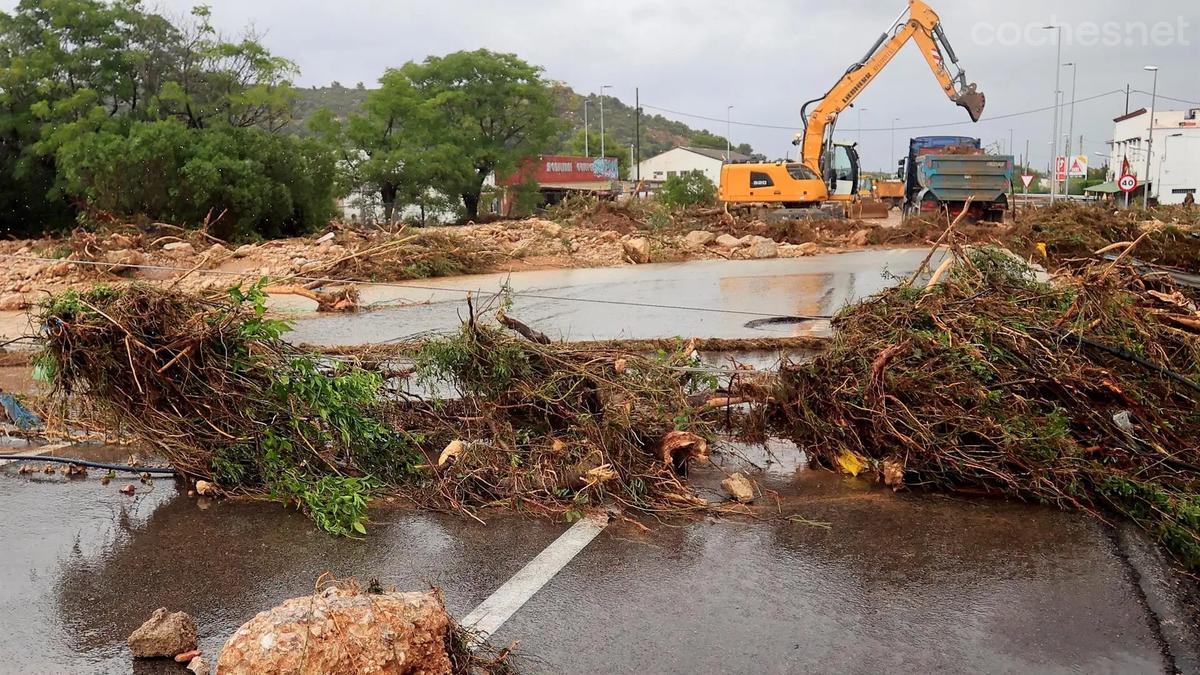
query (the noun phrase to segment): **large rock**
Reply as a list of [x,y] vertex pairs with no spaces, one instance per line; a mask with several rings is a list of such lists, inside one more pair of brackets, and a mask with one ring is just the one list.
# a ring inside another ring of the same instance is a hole
[[384,675],[449,674],[452,666],[444,647],[451,622],[439,597],[433,593],[390,593],[369,595],[354,587],[334,586],[317,594],[288,600],[281,605],[258,615],[245,624],[226,642],[218,659],[217,670],[222,675],[256,675],[262,673],[349,675],[368,672]]
[[731,499],[740,503],[747,503],[753,501],[755,497],[754,487],[752,482],[747,477],[740,473],[734,473],[724,480],[721,485]]
[[866,246],[869,242],[871,233],[871,229],[860,229],[851,235],[848,241],[848,245],[859,247]]
[[731,250],[744,246],[741,240],[728,234],[722,234],[715,238],[715,243],[720,247]]
[[622,243],[626,255],[636,263],[649,263],[651,259],[650,242],[646,238],[636,237]]
[[134,658],[172,658],[179,654],[193,650],[197,647],[197,633],[194,621],[189,615],[183,612],[170,612],[165,608],[158,608],[150,618],[130,635],[127,642]]
[[134,249],[118,249],[104,252],[104,260],[113,265],[108,271],[113,273],[117,273],[133,269],[133,266],[142,265],[146,264],[146,257],[142,252]]
[[26,296],[18,293],[14,293],[0,296],[0,311],[14,311],[26,309],[32,304]]
[[766,259],[778,257],[778,245],[772,240],[764,238],[755,239],[744,251],[744,255],[748,258],[755,259]]
[[698,248],[704,247],[711,243],[716,239],[716,235],[711,232],[703,230],[695,230],[688,233],[685,238],[685,242],[689,247]]
[[194,247],[190,242],[171,242],[164,245],[162,249],[173,257],[180,258],[195,255],[196,252]]

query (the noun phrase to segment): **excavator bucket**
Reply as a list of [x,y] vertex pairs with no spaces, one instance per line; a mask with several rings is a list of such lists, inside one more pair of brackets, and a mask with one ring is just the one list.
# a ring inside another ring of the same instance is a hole
[[847,207],[847,216],[852,219],[885,219],[889,217],[890,206],[887,202],[873,198],[861,198]]
[[955,98],[955,103],[967,110],[973,122],[977,122],[981,118],[986,102],[986,96],[981,92],[977,91],[976,85],[972,83],[965,89],[964,93]]

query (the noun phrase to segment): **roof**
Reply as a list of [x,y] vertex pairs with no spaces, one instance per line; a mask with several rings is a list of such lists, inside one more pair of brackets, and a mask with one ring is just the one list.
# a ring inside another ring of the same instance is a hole
[[689,147],[682,147],[678,148],[713,159],[724,161],[732,161],[737,162],[748,161],[750,157],[732,150],[727,154],[725,150],[719,149]]
[[1123,121],[1137,117],[1148,112],[1147,108],[1142,108],[1131,112],[1119,117],[1113,119],[1114,123],[1118,123]]
[[1115,182],[1111,182],[1111,181],[1085,188],[1084,192],[1102,193],[1109,194],[1114,194],[1120,192],[1120,189]]

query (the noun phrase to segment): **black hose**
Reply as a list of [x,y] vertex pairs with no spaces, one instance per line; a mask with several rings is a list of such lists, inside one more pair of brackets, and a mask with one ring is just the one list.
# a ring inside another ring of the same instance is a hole
[[68,464],[73,464],[84,467],[141,474],[146,474],[162,476],[174,476],[177,472],[171,468],[139,467],[104,463],[64,457],[32,455],[0,455],[0,461],[7,460],[21,462],[46,462]]

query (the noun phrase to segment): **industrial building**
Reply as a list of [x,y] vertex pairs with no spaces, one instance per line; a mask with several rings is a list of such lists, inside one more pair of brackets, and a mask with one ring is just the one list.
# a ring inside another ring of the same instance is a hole
[[1111,169],[1110,180],[1116,181],[1126,158],[1133,173],[1144,187],[1147,182],[1147,152],[1149,156],[1149,181],[1150,197],[1162,204],[1181,204],[1189,192],[1195,195],[1200,188],[1200,108],[1178,111],[1154,111],[1153,130],[1150,134],[1150,112],[1144,108],[1114,119],[1114,129],[1109,162]]
[[744,162],[750,160],[749,156],[737,152],[706,148],[684,147],[678,147],[642,161],[638,165],[638,170],[634,175],[649,184],[661,183],[674,176],[694,172],[702,173],[716,185],[720,180],[721,166],[726,162]]

